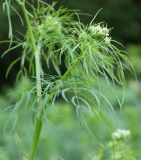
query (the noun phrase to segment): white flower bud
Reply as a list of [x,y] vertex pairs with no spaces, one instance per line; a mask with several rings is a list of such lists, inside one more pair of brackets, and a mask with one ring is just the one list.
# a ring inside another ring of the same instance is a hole
[[111,38],[107,37],[104,39],[105,43],[110,44]]
[[103,26],[102,31],[106,36],[106,37],[109,36],[109,31],[107,27],[104,27]]

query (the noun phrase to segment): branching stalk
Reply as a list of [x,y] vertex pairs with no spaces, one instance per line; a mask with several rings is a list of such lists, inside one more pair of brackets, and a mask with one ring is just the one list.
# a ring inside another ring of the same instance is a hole
[[37,95],[38,109],[36,121],[34,132],[32,144],[31,148],[31,152],[29,156],[30,160],[34,160],[35,155],[39,139],[41,131],[42,125],[43,108],[43,105],[42,107],[40,100],[41,102],[41,94],[42,90],[41,81],[41,76],[40,59],[40,50],[41,46],[36,44],[34,36],[30,22],[26,9],[25,4],[24,2],[19,2],[21,1],[16,0],[19,5],[21,6],[25,19],[27,26],[28,27],[31,39],[32,47],[33,47],[33,51],[35,58],[36,74],[36,87]]
[[[26,11],[25,3],[23,1],[22,3],[17,0],[16,0],[19,5],[21,6],[25,19],[27,26],[28,27],[31,39],[32,46],[33,48],[33,52],[35,57],[36,73],[36,85],[37,95],[38,109],[36,121],[34,132],[33,140],[32,143],[30,156],[30,160],[34,160],[35,155],[39,139],[42,127],[43,108],[43,107],[40,101],[41,101],[42,86],[41,85],[41,76],[40,59],[40,51],[41,47],[39,43],[38,46],[35,41],[35,39],[30,22],[28,15]],[[64,79],[70,72],[79,62],[83,57],[81,55],[72,65],[65,73],[61,78],[61,80],[65,80]]]

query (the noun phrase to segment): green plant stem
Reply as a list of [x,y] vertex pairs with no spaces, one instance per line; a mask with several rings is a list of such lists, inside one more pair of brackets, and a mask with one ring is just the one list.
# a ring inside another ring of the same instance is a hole
[[[62,82],[68,75],[75,67],[83,58],[83,57],[81,54],[77,59],[76,58],[72,64],[62,76],[60,79]],[[51,98],[51,93],[48,98],[48,102]],[[54,90],[54,88],[57,86],[55,86],[51,89]]]
[[70,66],[61,78],[61,80],[64,80],[67,76],[74,68],[81,60],[83,57],[81,54],[76,60],[75,58],[75,60],[71,66]]
[[34,160],[35,155],[37,146],[38,144],[41,131],[42,127],[42,120],[43,112],[40,112],[40,114],[39,112],[36,120],[36,123],[34,131],[33,142],[32,143],[30,155],[29,159],[32,160]]
[[31,38],[32,48],[33,46],[33,51],[35,58],[36,74],[36,82],[37,98],[38,108],[36,122],[34,132],[32,143],[31,150],[31,154],[30,152],[29,158],[30,160],[34,160],[35,155],[37,147],[39,140],[40,135],[42,127],[43,108],[42,104],[41,103],[41,95],[42,91],[41,80],[41,76],[40,59],[40,50],[41,46],[38,44],[37,46],[35,39],[32,29],[32,27],[27,13],[25,5],[25,2],[22,2],[18,0],[16,0],[19,5],[21,6],[25,19],[29,32]]
[[42,89],[41,82],[40,61],[40,45],[38,45],[36,49],[35,57],[36,71],[36,83],[37,97],[38,109],[36,121],[34,132],[33,140],[32,143],[30,156],[30,160],[34,160],[35,155],[37,147],[39,140],[42,127],[42,123],[43,111],[43,105],[41,103],[41,93]]

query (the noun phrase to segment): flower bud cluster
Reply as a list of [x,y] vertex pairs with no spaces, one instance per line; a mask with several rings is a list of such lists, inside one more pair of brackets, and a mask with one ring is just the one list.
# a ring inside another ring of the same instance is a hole
[[129,136],[130,135],[130,131],[129,130],[117,129],[116,131],[112,133],[112,138],[115,139],[121,139]]
[[109,29],[106,27],[99,26],[101,25],[99,24],[95,26],[91,26],[90,25],[89,30],[94,37],[98,40],[101,40],[108,44],[110,43],[111,38],[109,36]]
[[45,20],[45,22],[44,20],[42,24],[38,26],[39,31],[45,33],[46,30],[48,32],[53,31],[54,32],[55,31],[59,33],[61,32],[61,24],[56,17],[48,16],[47,16]]

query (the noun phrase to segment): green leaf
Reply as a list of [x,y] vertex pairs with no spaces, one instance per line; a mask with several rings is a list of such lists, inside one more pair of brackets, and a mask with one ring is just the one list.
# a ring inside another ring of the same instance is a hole
[[21,57],[18,58],[11,63],[7,70],[6,74],[6,78],[7,78],[11,70],[16,63],[21,60]]

